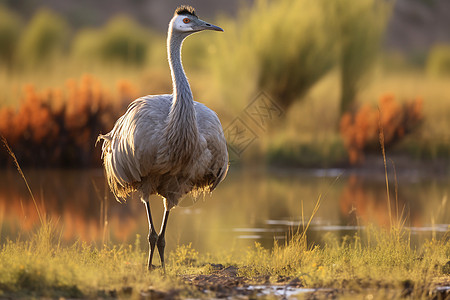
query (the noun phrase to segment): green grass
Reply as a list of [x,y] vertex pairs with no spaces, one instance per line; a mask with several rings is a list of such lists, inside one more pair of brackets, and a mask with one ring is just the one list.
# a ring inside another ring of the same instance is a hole
[[143,263],[145,259],[144,251],[140,249],[139,244],[124,246],[105,246],[99,249],[87,244],[77,242],[69,246],[63,246],[59,243],[58,236],[54,226],[48,224],[41,227],[28,241],[19,240],[6,242],[2,247],[0,254],[0,289],[4,296],[12,295],[19,296],[55,297],[59,296],[68,297],[95,297],[114,290],[121,291],[125,287],[132,287],[133,291],[145,290],[152,285],[156,285],[161,289],[172,288],[178,285],[169,278],[163,278],[158,272],[150,274],[146,270]]
[[286,246],[280,246],[276,244],[273,251],[264,250],[258,245],[248,251],[245,263],[242,267],[243,274],[250,276],[257,274],[268,274],[272,276],[292,276],[299,277],[307,287],[352,288],[374,287],[380,284],[395,287],[400,286],[405,281],[412,281],[415,286],[423,288],[432,286],[435,280],[441,276],[445,276],[444,267],[449,258],[450,247],[445,240],[438,241],[434,240],[425,242],[419,249],[412,249],[409,244],[408,234],[395,232],[389,233],[379,229],[372,228],[361,234],[357,234],[339,239],[331,234],[325,235],[325,246],[307,246],[301,236],[295,236]]
[[283,277],[298,278],[304,287],[345,289],[359,292],[373,288],[382,287],[394,290],[403,288],[406,282],[413,287],[412,297],[421,297],[433,289],[436,283],[450,280],[448,265],[450,258],[450,244],[447,236],[440,240],[429,240],[418,248],[412,248],[409,243],[409,233],[404,230],[395,230],[387,231],[372,227],[359,234],[340,239],[330,234],[324,236],[324,246],[307,244],[305,235],[299,234],[293,236],[286,245],[275,244],[271,251],[258,244],[243,251],[227,250],[219,254],[200,254],[189,245],[181,245],[174,251],[169,254],[166,277],[159,269],[149,273],[145,267],[147,247],[143,247],[137,242],[133,245],[106,245],[99,248],[83,243],[77,242],[72,245],[61,245],[55,226],[48,222],[28,239],[20,239],[3,243],[0,250],[0,295],[8,297],[105,297],[111,294],[138,296],[140,292],[151,289],[163,291],[178,290],[185,296],[198,295],[194,288],[182,283],[183,275],[199,275],[214,272],[210,264],[234,265],[238,268],[238,276],[243,276],[251,282],[269,277],[272,283]]

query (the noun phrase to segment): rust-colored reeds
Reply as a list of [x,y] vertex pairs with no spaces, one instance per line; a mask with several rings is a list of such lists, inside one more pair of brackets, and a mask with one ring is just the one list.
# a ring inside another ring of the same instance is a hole
[[[110,130],[125,104],[129,102],[138,95],[138,88],[128,80],[121,80],[116,83],[116,88],[113,92],[105,88],[100,81],[92,75],[87,74],[78,79],[68,79],[63,87],[50,88],[43,90],[39,90],[31,84],[25,86],[17,109],[6,107],[0,109],[0,132],[10,143],[22,165],[38,167],[56,166],[60,167],[77,166],[92,166],[100,163],[100,150],[94,148],[95,142],[99,133],[104,133]],[[8,164],[9,158],[1,151],[0,162],[3,166]]]
[[423,103],[422,98],[418,97],[410,101],[399,103],[392,94],[386,94],[380,97],[378,107],[374,107],[369,104],[364,105],[354,112],[348,112],[343,115],[340,121],[340,132],[348,153],[350,164],[356,164],[364,161],[364,151],[371,149],[378,149],[379,137],[379,129],[383,129],[384,142],[385,146],[389,146],[401,140],[406,134],[411,132],[423,120]]

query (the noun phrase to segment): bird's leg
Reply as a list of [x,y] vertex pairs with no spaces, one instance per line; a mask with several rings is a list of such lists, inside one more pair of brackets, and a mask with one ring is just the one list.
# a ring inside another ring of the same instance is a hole
[[148,270],[151,270],[152,266],[152,260],[156,243],[157,243],[158,238],[158,234],[157,234],[153,223],[150,209],[150,205],[148,201],[146,201],[145,204],[148,218],[149,228],[149,234],[148,238],[149,242],[149,251],[148,266]]
[[158,237],[157,242],[158,251],[160,256],[161,262],[162,267],[165,273],[164,255],[165,243],[165,232],[169,214],[170,210],[166,210],[164,215],[160,232]]

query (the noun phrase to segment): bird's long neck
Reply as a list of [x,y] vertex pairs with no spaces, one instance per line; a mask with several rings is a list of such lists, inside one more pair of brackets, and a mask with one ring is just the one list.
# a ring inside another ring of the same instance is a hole
[[181,47],[185,36],[169,32],[167,44],[168,48],[168,56],[171,72],[173,87],[173,102],[168,116],[167,129],[166,134],[171,148],[172,158],[170,159],[190,160],[189,156],[194,152],[198,139],[198,132],[197,123],[192,92],[187,78],[182,66],[181,55]]
[[173,101],[173,110],[176,106],[187,105],[185,106],[193,105],[193,97],[191,89],[187,78],[182,65],[181,56],[181,49],[184,38],[183,36],[176,34],[169,34],[167,43],[168,45],[168,56],[172,79],[174,100]]

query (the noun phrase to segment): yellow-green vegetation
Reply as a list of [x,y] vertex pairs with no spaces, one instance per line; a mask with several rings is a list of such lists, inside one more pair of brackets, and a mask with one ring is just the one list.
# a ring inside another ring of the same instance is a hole
[[134,64],[143,64],[150,53],[147,53],[152,36],[149,32],[138,25],[130,18],[126,16],[119,16],[113,19],[100,30],[87,29],[80,31],[74,40],[72,48],[72,54],[78,59],[86,61],[106,61],[110,63],[114,63],[118,61],[123,63]]
[[36,65],[44,63],[61,55],[67,45],[69,33],[69,29],[68,25],[62,17],[48,10],[42,10],[33,17],[23,33],[19,42],[17,50],[18,64],[29,67],[36,67]]
[[338,61],[340,72],[341,97],[340,98],[340,113],[342,114],[351,109],[353,105],[363,79],[370,70],[381,50],[381,41],[388,18],[389,14],[389,7],[380,2],[375,2],[368,0],[363,1],[359,1],[355,4],[347,1],[335,1],[336,9],[331,8],[336,14],[331,22],[336,26],[336,30],[338,49]]
[[[282,122],[272,132],[262,135],[258,141],[260,145],[262,153],[266,153],[269,160],[277,162],[296,162],[300,165],[306,165],[320,161],[322,165],[329,166],[341,162],[347,155],[336,127],[339,122],[339,88],[339,75],[336,71],[326,76],[310,89],[303,101],[295,103],[286,113]],[[364,87],[358,94],[356,103],[361,106],[368,103],[376,107],[379,99],[386,94],[393,94],[400,103],[413,100],[419,97],[423,99],[423,119],[419,127],[413,132],[387,150],[388,154],[396,153],[406,155],[414,159],[423,159],[428,162],[437,159],[450,157],[450,86],[446,77],[428,76],[420,72],[391,71],[378,65],[376,70],[370,74]]]
[[[267,90],[281,106],[287,109],[296,101],[301,99],[310,88],[333,68],[342,69],[344,87],[351,86],[354,91],[360,77],[369,70],[370,66],[379,50],[378,45],[388,11],[382,4],[375,5],[374,0],[363,0],[354,5],[349,0],[329,1],[298,1],[286,0],[275,2],[259,0],[250,8],[242,9],[237,19],[228,17],[218,18],[217,23],[224,27],[226,33],[213,35],[205,33],[187,41],[184,51],[184,60],[187,67],[193,67],[189,75],[207,78],[206,95],[215,95],[214,101],[236,114],[241,108],[242,103],[248,103],[258,90]],[[72,34],[69,27],[60,16],[48,10],[40,10],[21,31],[19,22],[12,17],[4,21],[8,34],[14,29],[16,36],[20,36],[18,45],[9,42],[11,48],[17,50],[17,55],[9,55],[14,66],[28,66],[34,69],[44,68],[48,72],[49,66],[58,65],[58,69],[69,69],[81,65],[103,64],[106,74],[112,64],[130,65],[137,64],[142,68],[160,66],[162,62],[167,69],[165,55],[165,38],[163,34],[155,34],[125,16],[117,16],[98,29],[82,28]]]
[[435,240],[427,241],[418,249],[411,248],[407,232],[395,231],[387,232],[380,229],[370,228],[354,236],[346,236],[341,239],[328,233],[324,238],[324,246],[308,246],[302,235],[295,236],[287,245],[282,246],[275,244],[273,251],[269,251],[256,244],[254,248],[249,250],[245,259],[241,271],[243,275],[250,276],[270,274],[272,276],[290,276],[299,277],[306,287],[355,288],[361,288],[374,287],[378,285],[390,287],[400,287],[404,281],[411,281],[422,292],[435,284],[438,279],[448,278],[448,272],[446,264],[449,260],[450,248],[447,237],[439,241]]
[[71,297],[100,297],[128,295],[136,296],[151,291],[169,292],[175,290],[179,296],[200,296],[195,288],[184,282],[185,276],[214,274],[214,264],[237,267],[238,276],[243,276],[247,283],[261,283],[262,278],[267,279],[274,285],[279,278],[298,278],[302,287],[327,288],[336,288],[340,290],[362,292],[368,289],[381,287],[394,290],[403,290],[406,284],[412,289],[408,291],[413,297],[425,296],[439,284],[444,284],[450,280],[450,246],[448,235],[441,240],[429,240],[418,248],[412,248],[409,242],[409,233],[402,230],[392,230],[388,232],[380,229],[370,228],[354,236],[347,236],[341,239],[330,235],[324,236],[324,246],[307,245],[305,235],[300,234],[294,235],[286,245],[275,244],[272,250],[265,249],[258,244],[243,251],[225,248],[222,254],[200,254],[189,245],[181,245],[169,254],[166,276],[159,270],[148,272],[145,266],[147,247],[141,247],[138,236],[135,245],[108,245],[97,247],[78,242],[71,245],[61,245],[54,225],[47,224],[42,226],[37,232],[27,239],[20,239],[3,243],[0,252],[0,290],[2,296]]
[[2,63],[9,64],[13,57],[18,42],[22,24],[20,18],[7,9],[0,6],[0,59]]
[[435,45],[430,52],[429,56],[427,60],[426,70],[429,75],[434,77],[445,76],[450,76],[450,45]]
[[54,296],[74,297],[87,296],[92,297],[109,295],[110,292],[115,290],[119,293],[127,287],[131,287],[135,290],[146,290],[152,285],[157,285],[159,289],[176,288],[178,284],[171,278],[164,278],[157,272],[149,274],[143,263],[145,259],[144,252],[140,247],[138,242],[133,246],[105,246],[99,249],[93,246],[78,242],[69,246],[64,246],[60,244],[57,233],[54,226],[48,224],[43,226],[27,240],[8,241],[2,245],[0,257],[0,286],[3,296],[10,295],[23,296],[27,295],[56,297]]
[[424,118],[422,123],[418,130],[411,135],[405,138],[396,148],[404,151],[413,157],[425,159],[446,158],[450,157],[450,120],[448,112],[450,111],[450,87],[448,84],[448,78],[440,77],[439,78],[427,76],[421,73],[413,72],[404,73],[380,71],[373,76],[371,82],[360,94],[361,102],[376,102],[380,96],[379,91],[382,89],[397,96],[399,100],[406,101],[419,97],[423,98],[423,112]]
[[379,44],[389,12],[389,7],[382,3],[370,0],[360,1],[356,4],[347,0],[331,1],[294,1],[286,0],[274,2],[261,0],[255,2],[254,6],[241,12],[237,20],[227,19],[217,20],[225,29],[226,37],[216,36],[212,37],[213,41],[204,39],[214,46],[208,58],[208,64],[218,82],[220,94],[229,105],[249,102],[257,91],[265,89],[283,108],[288,109],[296,101],[302,100],[309,89],[334,68],[341,70],[340,79],[346,99],[346,107],[351,104],[358,89],[361,77],[368,72],[380,50]]

